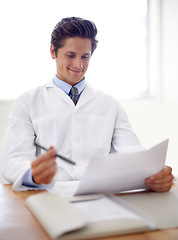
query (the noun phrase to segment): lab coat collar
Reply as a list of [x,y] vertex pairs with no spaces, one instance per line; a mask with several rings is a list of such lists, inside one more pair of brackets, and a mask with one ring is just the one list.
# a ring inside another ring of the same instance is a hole
[[47,83],[45,85],[46,88],[51,88],[49,87],[53,88],[54,86],[54,84],[52,80]]
[[55,93],[59,97],[68,104],[77,109],[85,104],[89,101],[90,101],[93,96],[94,91],[94,87],[93,89],[87,82],[85,88],[81,94],[81,95],[76,106],[74,104],[68,95],[54,84],[53,81],[48,82],[45,86],[47,88],[53,88]]

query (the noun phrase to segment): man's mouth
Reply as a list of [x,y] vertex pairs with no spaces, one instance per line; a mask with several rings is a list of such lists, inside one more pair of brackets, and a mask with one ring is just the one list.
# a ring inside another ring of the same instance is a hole
[[83,72],[83,69],[80,69],[68,68],[69,70],[77,74]]

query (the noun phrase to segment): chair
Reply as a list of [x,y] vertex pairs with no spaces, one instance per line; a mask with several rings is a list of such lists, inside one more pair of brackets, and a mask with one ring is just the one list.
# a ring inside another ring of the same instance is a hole
[[1,169],[2,153],[3,155],[4,144],[6,133],[8,118],[10,112],[12,107],[13,101],[14,100],[0,100],[0,183],[7,183],[6,181],[2,176]]

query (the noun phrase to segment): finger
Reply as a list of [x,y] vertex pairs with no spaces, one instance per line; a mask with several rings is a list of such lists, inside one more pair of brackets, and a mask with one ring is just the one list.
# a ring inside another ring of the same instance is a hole
[[40,164],[34,167],[32,167],[32,173],[35,177],[36,176],[43,174],[46,170],[49,171],[50,171],[51,168],[56,167],[57,167],[57,165],[54,157],[53,161],[47,161],[43,162]]
[[57,169],[57,165],[55,160],[56,156],[56,151],[52,146],[49,151],[47,153],[43,154],[33,161],[31,165],[32,169],[32,174],[34,182],[39,183],[47,183],[51,182],[53,178],[56,173]]
[[162,179],[162,182],[161,179],[158,183],[158,181],[152,182],[151,183],[148,179],[145,183],[147,187],[154,191],[161,192],[169,191],[173,185],[173,177],[169,178],[168,180],[168,178]]
[[33,178],[35,182],[40,184],[44,183],[42,184],[47,184],[51,182],[56,173],[57,169],[57,166],[56,165],[52,165],[52,166],[49,167],[51,168],[46,168],[44,171],[39,173],[39,172],[34,171],[33,174]]
[[34,160],[31,165],[32,167],[36,167],[37,166],[43,162],[50,160],[51,160],[55,157],[56,153],[56,150],[52,147],[51,147],[48,152],[45,153],[41,155]]
[[168,176],[171,176],[172,174],[172,168],[168,166],[164,166],[166,167],[158,173],[157,173],[153,175],[146,180],[149,180],[151,182],[161,179],[163,179]]
[[172,173],[172,168],[168,166],[165,166],[165,168],[163,170],[147,179],[145,181],[146,186],[150,188],[151,190],[159,192],[169,191],[171,188],[173,184],[173,181],[174,177]]
[[154,176],[155,179],[159,179],[160,177],[160,179],[165,177],[171,174],[172,172],[172,168],[168,166],[165,166],[165,168],[163,170],[156,174]]
[[147,186],[153,191],[160,192],[165,192],[170,190],[173,184],[172,180],[171,182],[169,182],[162,184],[157,184],[153,183],[155,184],[152,183]]
[[47,169],[40,174],[36,175],[36,178],[34,175],[34,179],[36,183],[41,184],[47,184],[51,183],[51,182],[53,179],[57,171],[57,167],[55,165],[53,166],[52,166],[48,169]]
[[172,173],[170,174],[169,175],[162,178],[157,178],[159,179],[155,178],[152,178],[152,177],[148,179],[146,179],[146,183],[148,184],[148,183],[152,184],[150,183],[155,184],[163,184],[168,182],[172,182],[174,178],[173,174]]

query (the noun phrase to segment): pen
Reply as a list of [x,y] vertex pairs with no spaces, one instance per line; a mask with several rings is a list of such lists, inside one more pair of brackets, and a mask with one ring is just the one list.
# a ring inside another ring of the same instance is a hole
[[[71,164],[75,165],[75,162],[74,162],[59,154],[54,155],[57,157],[58,157],[63,160]],[[34,141],[34,145],[46,151],[50,150],[46,148],[35,142]]]

